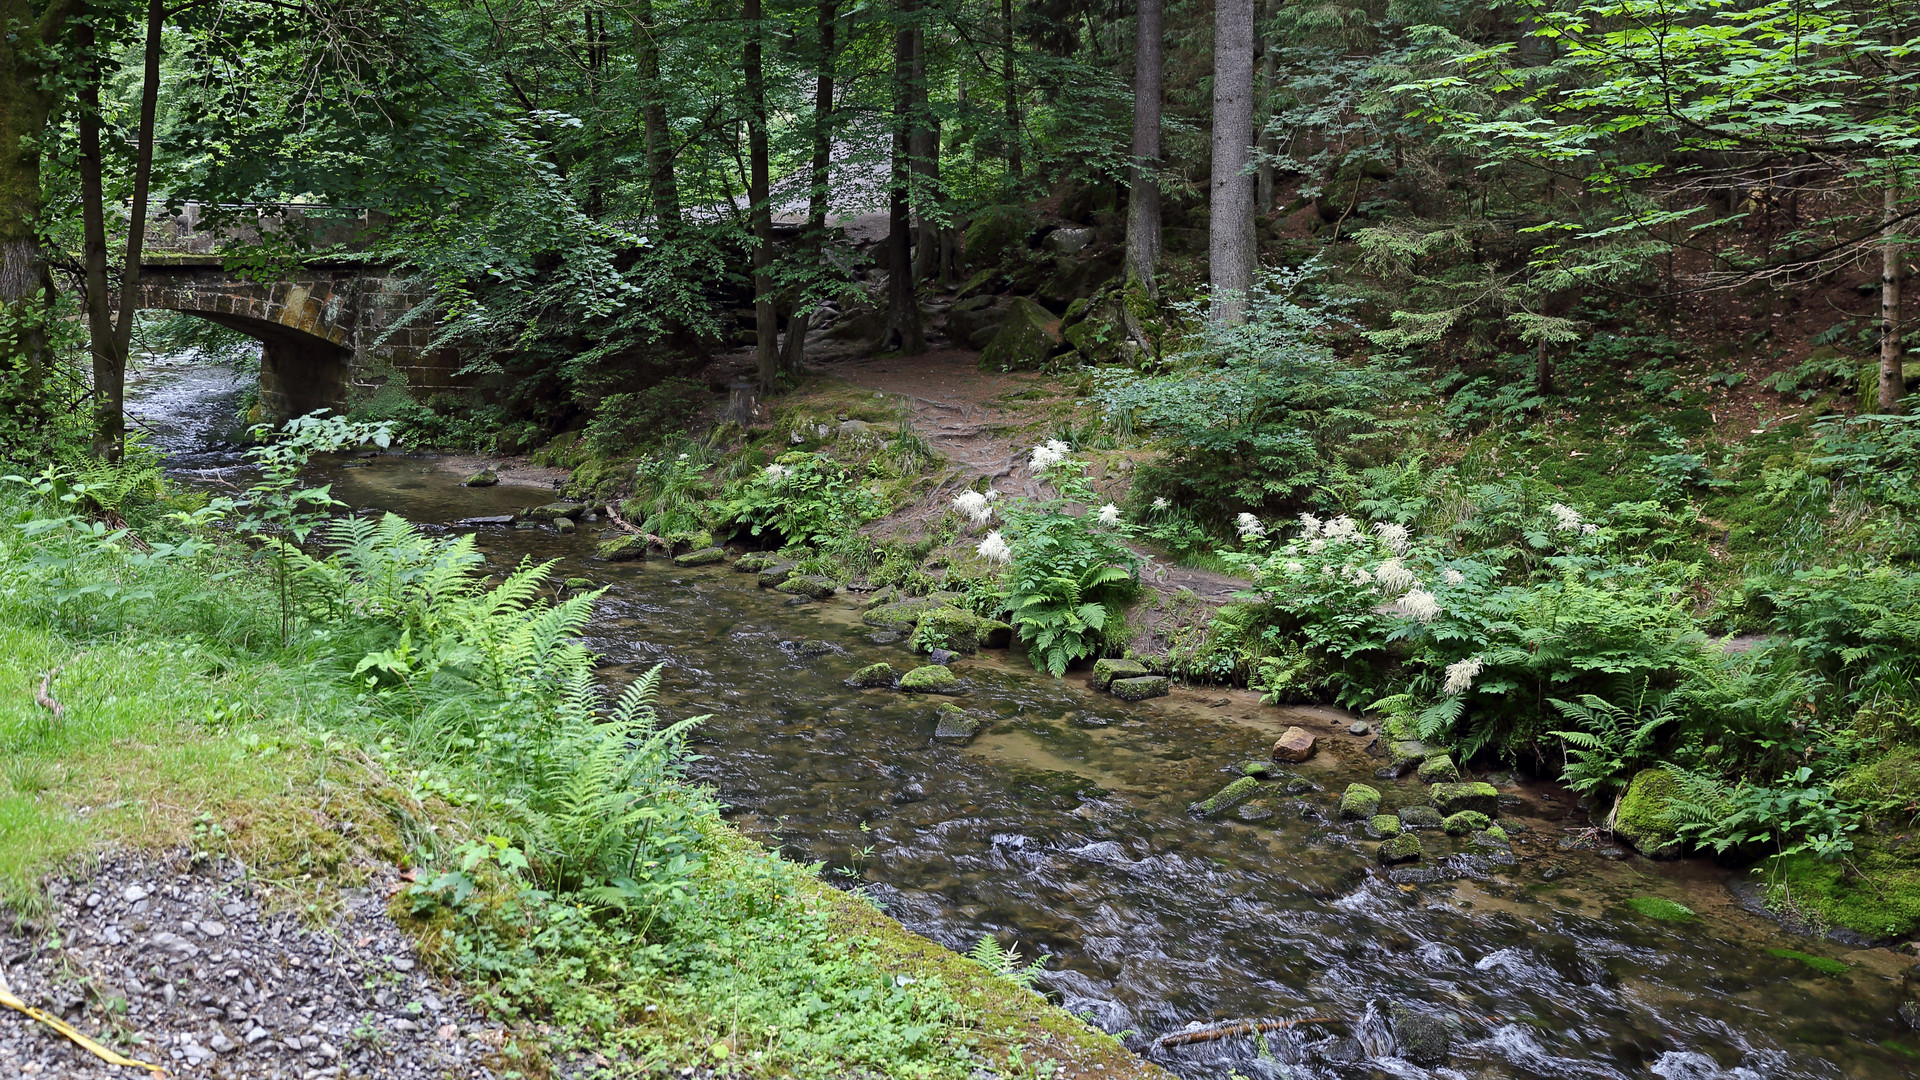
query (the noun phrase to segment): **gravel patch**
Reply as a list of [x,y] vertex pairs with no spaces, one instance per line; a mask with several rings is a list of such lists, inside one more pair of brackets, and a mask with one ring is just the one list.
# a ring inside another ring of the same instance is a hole
[[[507,1031],[464,1006],[452,988],[422,971],[409,940],[384,911],[390,879],[341,893],[341,911],[325,928],[314,928],[292,913],[269,914],[238,863],[192,860],[185,855],[124,852],[107,856],[89,875],[52,879],[47,887],[53,910],[34,925],[18,927],[0,918],[0,974],[16,996],[63,1019],[107,1046],[181,1076],[307,1080],[336,1077],[402,1080],[493,1080]],[[40,1024],[10,1009],[0,1008],[0,1077],[123,1080],[136,1072],[108,1065]]]

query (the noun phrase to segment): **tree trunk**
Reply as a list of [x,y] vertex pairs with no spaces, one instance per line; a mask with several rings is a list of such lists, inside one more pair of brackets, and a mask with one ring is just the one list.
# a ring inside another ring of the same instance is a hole
[[[826,221],[829,205],[835,87],[837,0],[820,0],[817,6],[817,65],[812,137],[813,141],[810,180],[806,245],[818,266],[824,248]],[[805,356],[805,337],[809,329],[811,312],[803,299],[789,318],[782,362],[783,369],[797,372],[803,367]]]
[[914,58],[910,70],[910,88],[913,100],[913,123],[909,140],[910,168],[915,180],[914,191],[919,220],[914,247],[913,278],[916,283],[932,278],[938,267],[941,224],[935,212],[939,210],[939,172],[940,128],[927,109],[926,58],[925,28],[921,26],[914,30]]
[[1548,351],[1548,339],[1543,330],[1537,347],[1536,356],[1535,389],[1537,395],[1544,398],[1552,396],[1554,392],[1553,366]]
[[1143,287],[1150,297],[1158,298],[1156,274],[1161,250],[1161,193],[1159,182],[1163,80],[1162,0],[1139,0],[1137,14],[1132,152],[1126,243],[1126,282]]
[[1901,267],[1904,245],[1898,241],[1899,183],[1896,178],[1889,181],[1884,192],[1884,200],[1881,287],[1881,315],[1877,412],[1884,414],[1899,413],[1905,390],[1901,325]]
[[900,17],[895,36],[894,95],[891,165],[889,188],[888,277],[889,300],[886,326],[877,349],[915,355],[926,350],[918,309],[912,269],[910,204],[910,137],[915,121],[911,73],[915,54],[915,28],[919,21],[917,0],[901,0],[897,9]]
[[37,13],[30,0],[0,0],[0,22],[8,31],[0,37],[0,425],[38,428],[48,413],[41,393],[50,361],[46,324],[52,292],[50,275],[40,249],[41,177],[41,141],[54,98],[46,87],[48,47],[56,43],[76,5],[70,0],[54,0]]
[[752,229],[756,328],[756,366],[762,391],[771,394],[778,369],[778,322],[771,271],[773,251],[768,122],[762,55],[762,0],[745,0],[743,16],[747,31],[743,60],[748,108],[749,175],[748,184],[749,212]]
[[1210,316],[1218,323],[1235,326],[1245,320],[1246,294],[1252,283],[1252,177],[1248,175],[1251,141],[1254,44],[1253,35],[1253,0],[1217,0],[1215,10],[1213,114],[1209,230],[1209,270],[1212,293]]
[[83,67],[79,90],[78,128],[80,151],[78,163],[81,183],[85,300],[96,401],[91,452],[105,460],[118,460],[123,443],[123,414],[117,402],[110,405],[108,387],[124,380],[125,354],[116,355],[112,303],[109,295],[107,239],[105,227],[104,165],[100,142],[101,123],[99,89],[102,66],[92,25],[81,25],[75,37]]
[[1014,15],[1013,0],[1001,0],[1002,72],[1007,139],[1006,163],[1009,179],[1017,181],[1023,172],[1021,137],[1021,123],[1013,21]]
[[650,201],[653,214],[662,225],[670,229],[681,222],[671,143],[661,83],[658,39],[651,0],[638,0],[634,18],[636,63],[642,99],[643,126]]
[[148,0],[141,102],[125,259],[121,282],[121,293],[110,346],[104,357],[97,346],[94,351],[96,416],[95,451],[109,461],[119,461],[124,451],[124,386],[134,318],[138,309],[144,239],[149,213],[149,188],[152,168],[165,10],[161,0]]

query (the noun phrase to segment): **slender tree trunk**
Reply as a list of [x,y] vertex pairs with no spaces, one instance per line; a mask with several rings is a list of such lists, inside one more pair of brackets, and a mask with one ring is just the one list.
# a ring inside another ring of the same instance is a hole
[[651,0],[637,0],[634,18],[636,63],[642,98],[642,115],[650,201],[653,214],[662,225],[672,229],[681,222],[670,135],[661,83],[658,37]]
[[1901,322],[1902,289],[1901,264],[1906,246],[1899,242],[1897,218],[1900,185],[1897,176],[1886,184],[1884,199],[1881,283],[1881,315],[1877,411],[1883,414],[1899,413],[1905,390]]
[[1212,293],[1210,316],[1221,324],[1236,325],[1245,320],[1246,294],[1252,283],[1252,178],[1248,173],[1251,142],[1254,45],[1253,34],[1253,0],[1215,0],[1213,114],[1209,232],[1209,270]]
[[142,91],[124,268],[121,280],[121,291],[107,363],[103,366],[101,351],[95,348],[96,451],[110,461],[119,461],[124,451],[124,385],[134,319],[139,306],[142,256],[149,211],[149,189],[152,168],[165,10],[161,0],[149,0],[146,21]]
[[762,55],[762,0],[745,0],[743,18],[748,25],[743,61],[748,109],[749,174],[748,185],[749,211],[752,228],[756,329],[756,363],[762,393],[771,393],[778,368],[778,322],[771,271],[774,255],[773,249],[768,122]]
[[109,404],[107,390],[116,380],[116,372],[124,372],[125,356],[114,353],[115,333],[108,279],[108,246],[105,226],[104,165],[100,141],[100,97],[101,59],[95,51],[96,43],[93,26],[83,24],[75,35],[82,65],[78,122],[85,282],[85,301],[96,399],[92,453],[108,461],[120,457],[122,416],[119,406]]
[[[812,136],[813,140],[810,180],[806,247],[817,266],[824,250],[826,222],[829,204],[835,95],[837,0],[820,0],[817,6],[817,64]],[[805,358],[805,337],[809,329],[811,312],[803,301],[789,317],[782,364],[787,371],[799,371]]]
[[1023,173],[1021,126],[1014,32],[1014,13],[1013,0],[1001,0],[1002,70],[1001,74],[1005,101],[1004,106],[1008,139],[1006,155],[1007,171],[1010,179],[1017,181]]
[[923,25],[914,30],[914,58],[910,72],[914,122],[910,133],[909,150],[919,219],[914,247],[913,279],[917,283],[931,278],[938,268],[940,225],[938,220],[940,128],[927,109],[928,91],[926,80],[926,33]]
[[1126,242],[1126,282],[1144,288],[1149,296],[1158,299],[1157,266],[1161,251],[1161,192],[1158,179],[1161,162],[1161,124],[1163,89],[1163,55],[1162,0],[1138,0],[1131,169]]
[[1553,367],[1549,353],[1547,336],[1543,332],[1538,343],[1536,353],[1535,392],[1540,397],[1551,397],[1554,392],[1554,376]]
[[918,0],[900,0],[897,10],[900,20],[895,34],[894,97],[891,167],[889,186],[888,279],[889,302],[886,325],[878,351],[897,351],[911,356],[926,350],[912,269],[910,206],[910,138],[915,120],[911,73],[915,54],[915,28],[919,21]]

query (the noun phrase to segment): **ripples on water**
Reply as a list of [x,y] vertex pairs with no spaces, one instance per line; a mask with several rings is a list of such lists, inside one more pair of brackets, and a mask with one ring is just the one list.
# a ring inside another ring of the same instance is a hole
[[[485,529],[481,545],[502,568],[526,556],[563,559],[562,571],[612,585],[588,636],[616,678],[665,662],[669,713],[712,712],[699,734],[696,776],[714,786],[737,824],[799,860],[827,863],[837,884],[855,881],[909,928],[964,951],[986,934],[1053,957],[1041,985],[1105,1030],[1155,1036],[1199,1022],[1245,1017],[1309,1020],[1257,1040],[1241,1037],[1158,1052],[1153,1059],[1187,1077],[1645,1078],[1676,1080],[1914,1077],[1915,1040],[1893,1020],[1898,963],[1889,952],[1853,953],[1851,974],[1830,979],[1761,952],[1772,944],[1835,953],[1831,947],[1791,940],[1731,903],[1720,872],[1696,863],[1613,862],[1553,844],[1573,822],[1565,794],[1543,785],[1503,784],[1529,831],[1516,837],[1517,863],[1507,866],[1432,832],[1425,866],[1448,865],[1461,876],[1447,884],[1400,885],[1385,878],[1360,827],[1336,822],[1338,793],[1355,778],[1382,786],[1388,809],[1421,801],[1418,783],[1372,780],[1373,761],[1333,711],[1261,707],[1252,695],[1207,689],[1133,706],[1089,690],[1080,675],[1053,681],[1002,652],[959,664],[966,692],[952,699],[989,726],[968,748],[933,742],[936,700],[847,688],[841,680],[877,658],[910,667],[907,649],[859,623],[856,607],[839,601],[795,607],[727,569],[590,562],[592,536],[563,536],[544,529]],[[430,459],[388,456],[361,468],[324,470],[342,499],[432,523],[510,510],[549,497],[529,488],[466,489]],[[1225,783],[1291,722],[1321,734],[1320,757],[1291,771],[1295,794],[1268,784],[1265,822],[1196,822],[1184,809]],[[1397,1058],[1387,1013],[1394,1003],[1443,1016],[1456,1028],[1451,1063],[1429,1071]],[[1661,895],[1702,912],[1694,924],[1661,924],[1632,913],[1625,899]],[[188,431],[206,431],[179,388],[163,407]],[[1551,862],[1572,872],[1549,883],[1539,873]],[[803,638],[830,644],[824,655],[793,646]]]

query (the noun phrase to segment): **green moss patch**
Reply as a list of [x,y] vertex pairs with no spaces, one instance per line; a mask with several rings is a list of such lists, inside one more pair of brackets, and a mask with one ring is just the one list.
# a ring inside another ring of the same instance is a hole
[[1768,948],[1764,952],[1778,958],[1792,960],[1812,970],[1828,976],[1843,976],[1851,970],[1851,965],[1838,960],[1783,948]]
[[1626,905],[1641,915],[1661,921],[1676,922],[1688,921],[1697,917],[1693,910],[1675,902],[1659,898],[1649,897],[1637,897],[1627,900]]

